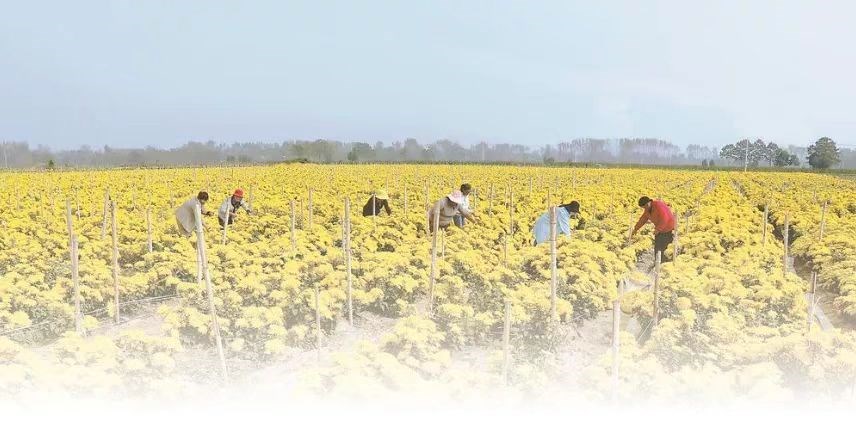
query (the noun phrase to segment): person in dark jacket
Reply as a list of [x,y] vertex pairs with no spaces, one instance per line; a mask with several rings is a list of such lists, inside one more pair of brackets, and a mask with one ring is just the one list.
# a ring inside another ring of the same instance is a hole
[[375,191],[372,197],[371,196],[363,208],[363,216],[372,216],[379,215],[382,209],[386,211],[387,215],[391,215],[391,209],[388,200],[388,194],[385,189],[380,189]]

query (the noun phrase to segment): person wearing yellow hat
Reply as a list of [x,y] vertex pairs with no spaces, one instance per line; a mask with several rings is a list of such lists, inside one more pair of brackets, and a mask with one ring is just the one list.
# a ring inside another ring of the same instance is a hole
[[372,216],[379,215],[382,209],[386,211],[387,215],[391,215],[391,209],[388,200],[388,192],[384,189],[378,189],[373,192],[373,194],[363,208],[363,216]]

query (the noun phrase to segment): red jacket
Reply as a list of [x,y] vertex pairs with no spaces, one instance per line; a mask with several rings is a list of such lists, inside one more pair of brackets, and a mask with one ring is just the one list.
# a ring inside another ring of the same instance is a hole
[[655,225],[655,233],[661,233],[673,231],[675,227],[675,219],[670,209],[666,203],[661,200],[652,200],[650,208],[646,208],[635,226],[633,233],[637,231],[642,227],[650,220]]

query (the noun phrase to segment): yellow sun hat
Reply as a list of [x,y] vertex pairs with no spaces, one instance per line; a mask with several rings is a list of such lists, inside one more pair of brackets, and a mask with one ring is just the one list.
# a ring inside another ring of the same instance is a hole
[[382,200],[388,200],[388,194],[386,190],[384,189],[377,189],[374,193],[376,198]]

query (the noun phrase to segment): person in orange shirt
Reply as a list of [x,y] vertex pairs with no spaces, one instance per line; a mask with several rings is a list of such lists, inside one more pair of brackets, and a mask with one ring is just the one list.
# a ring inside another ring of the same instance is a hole
[[628,238],[628,242],[637,231],[650,221],[654,225],[655,231],[654,247],[655,253],[655,258],[657,252],[661,252],[661,262],[664,256],[663,253],[669,244],[673,242],[674,237],[675,219],[669,206],[662,200],[653,200],[646,196],[642,196],[638,201],[639,207],[643,208],[643,212]]

